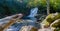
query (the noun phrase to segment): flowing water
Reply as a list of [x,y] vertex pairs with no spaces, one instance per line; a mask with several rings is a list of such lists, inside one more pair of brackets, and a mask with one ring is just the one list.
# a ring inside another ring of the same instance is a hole
[[[29,25],[35,26],[36,18],[34,17],[37,13],[38,9],[36,6],[36,8],[32,8],[29,16],[26,16],[30,18],[30,19],[23,20],[23,22],[21,23],[16,23],[13,25],[9,27],[10,28],[4,31],[19,31],[19,28],[20,30],[22,26]],[[0,25],[7,23],[10,19],[12,19],[13,16],[16,16],[14,15],[12,16],[10,16],[0,19]]]
[[[20,22],[17,22],[11,26],[7,29],[4,31],[19,31],[23,26],[27,26],[31,25],[36,27],[36,24],[37,26],[42,25],[40,27],[42,28],[37,31],[54,31],[50,29],[52,28],[44,28],[44,24],[42,24],[37,25],[36,23],[37,20],[36,19],[34,16],[37,14],[38,8],[36,7],[37,8],[32,8],[30,12],[30,15],[26,16],[31,19],[26,19],[28,18],[24,19],[23,20],[23,21],[19,23]],[[15,16],[16,15],[12,15],[12,16],[10,16],[0,19],[0,26],[1,26],[7,23],[8,22],[10,21],[8,20],[11,20],[13,16]]]
[[38,8],[37,7],[32,9],[31,10],[30,15],[27,17],[33,17],[37,14]]

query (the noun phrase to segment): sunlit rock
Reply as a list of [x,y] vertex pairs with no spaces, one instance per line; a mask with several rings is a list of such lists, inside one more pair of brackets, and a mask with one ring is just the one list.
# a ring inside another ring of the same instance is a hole
[[[0,31],[4,31],[5,29],[8,29],[12,25],[17,22],[16,21],[19,21],[18,19],[20,19],[23,16],[22,14],[17,14],[17,15],[10,16],[5,18],[6,18],[0,19],[0,22],[2,22],[0,25],[1,28],[0,28]],[[20,20],[21,21],[21,20]],[[4,22],[5,21],[5,22]]]
[[36,28],[32,26],[24,26],[19,30],[22,31],[37,31],[37,28]]
[[38,29],[38,31],[54,31],[52,29],[48,28],[44,28],[42,29]]
[[51,23],[58,19],[60,19],[60,13],[52,13],[54,14],[50,14],[46,17],[47,18],[43,20],[41,24],[44,24],[45,28],[46,27],[50,26]]
[[50,28],[51,27],[55,28],[55,30],[59,30],[60,28],[60,19],[55,20],[52,24],[51,22]]

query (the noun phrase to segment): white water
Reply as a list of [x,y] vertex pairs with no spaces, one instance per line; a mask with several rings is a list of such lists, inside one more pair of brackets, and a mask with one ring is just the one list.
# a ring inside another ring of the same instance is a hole
[[[23,23],[17,23],[9,28],[10,29],[4,30],[7,31],[17,31],[22,28],[22,27],[26,25],[27,22],[27,25],[32,25],[32,26],[36,25],[34,22],[35,20],[34,17],[37,13],[38,9],[37,7],[32,9],[31,10],[30,15],[26,17],[29,17],[33,20],[26,20],[25,22],[25,19]],[[12,19],[13,16],[14,16],[16,15],[12,15],[12,16],[10,16],[0,19],[0,25],[2,25],[6,23],[11,19]],[[43,23],[41,26],[43,28],[38,30],[39,31],[53,31],[49,28],[44,28],[43,25],[44,27]],[[33,22],[32,22],[32,21],[33,21]]]
[[[35,20],[34,17],[37,13],[38,9],[37,6],[36,8],[32,8],[29,16],[26,17],[31,17],[29,18],[33,19],[28,21],[28,25],[33,25],[34,27],[35,23],[33,20]],[[24,23],[19,24],[21,23],[17,23],[9,28],[10,29],[4,30],[7,31],[18,31],[21,27],[25,25],[26,22]],[[7,23],[8,20],[9,22],[10,18],[11,20],[13,16],[16,16],[14,15],[10,16],[0,19],[0,25],[5,24],[3,23]],[[29,21],[30,21],[30,22],[29,23]],[[32,23],[32,21],[33,21],[33,22]],[[16,27],[15,28],[15,26],[16,26]],[[19,29],[19,27],[20,27],[20,28]]]
[[27,17],[35,17],[33,16],[37,15],[38,8],[37,7],[32,9],[31,10],[30,15]]

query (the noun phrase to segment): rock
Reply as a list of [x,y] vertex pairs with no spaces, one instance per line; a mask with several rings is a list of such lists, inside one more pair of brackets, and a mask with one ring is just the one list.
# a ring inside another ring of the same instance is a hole
[[54,31],[52,29],[48,28],[41,28],[43,29],[38,29],[38,31]]
[[32,26],[24,26],[19,30],[22,31],[37,31],[37,28],[36,28]]
[[60,13],[52,13],[54,14],[50,14],[46,17],[47,18],[43,20],[41,24],[44,24],[45,28],[46,26],[49,27],[51,23],[58,19],[60,19]]
[[58,30],[59,31],[60,29],[60,19],[55,20],[53,23],[51,23],[50,27],[56,28],[53,30],[57,31]]
[[56,27],[54,28],[59,27],[60,27],[60,19],[55,20],[53,23],[52,22],[50,26],[52,27]]

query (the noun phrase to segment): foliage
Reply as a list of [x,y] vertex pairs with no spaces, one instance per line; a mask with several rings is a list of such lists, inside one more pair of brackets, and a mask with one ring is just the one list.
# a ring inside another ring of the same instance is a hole
[[[48,0],[0,0],[0,14],[3,15],[10,15],[19,13],[23,13],[27,15],[29,14],[31,8],[36,7],[40,8],[39,9],[38,13],[39,11],[39,13],[43,12],[46,13],[47,2],[46,4],[46,1]],[[60,9],[60,0],[50,0],[50,11],[53,12],[58,11],[59,13]]]

